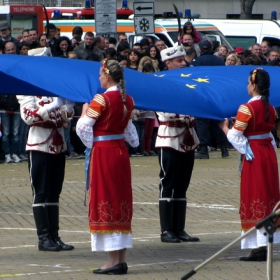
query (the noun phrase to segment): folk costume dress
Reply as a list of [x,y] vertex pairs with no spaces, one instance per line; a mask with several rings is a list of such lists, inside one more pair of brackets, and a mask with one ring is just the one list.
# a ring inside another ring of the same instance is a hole
[[[86,115],[77,122],[77,133],[88,148],[90,144],[83,140],[83,134],[88,134],[83,132],[87,130],[86,126],[92,126],[94,135],[91,153],[89,171],[89,182],[90,186],[89,193],[88,211],[89,225],[91,235],[92,251],[113,251],[125,248],[132,248],[132,232],[131,228],[132,212],[132,194],[131,171],[128,150],[124,138],[135,147],[139,145],[137,133],[135,128],[130,119],[134,106],[134,100],[128,95],[126,95],[126,104],[127,112],[125,116],[123,110],[124,106],[120,92],[117,86],[109,88],[104,94],[97,94],[90,104]],[[127,138],[129,127],[134,135]]]
[[[241,172],[240,195],[240,214],[242,230],[242,234],[253,227],[260,221],[270,214],[276,204],[280,199],[279,180],[277,159],[275,150],[276,146],[271,131],[274,126],[276,118],[276,113],[273,107],[269,104],[269,118],[268,122],[265,121],[266,117],[266,107],[260,96],[255,96],[246,104],[240,106],[233,129],[229,130],[228,139],[241,154]],[[267,237],[263,235],[265,229],[261,229],[254,232],[242,240],[241,245],[241,249],[252,248],[258,248],[267,245]],[[279,231],[274,234],[274,243],[280,243],[280,233]]]

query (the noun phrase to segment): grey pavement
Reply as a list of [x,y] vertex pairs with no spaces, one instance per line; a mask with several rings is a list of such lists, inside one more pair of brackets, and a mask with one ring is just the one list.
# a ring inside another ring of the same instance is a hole
[[[90,237],[87,221],[87,208],[83,206],[84,194],[84,159],[67,160],[65,181],[60,203],[60,235],[64,241],[74,245],[76,250],[68,252],[39,252],[37,246],[37,240],[31,206],[32,198],[27,168],[27,162],[8,164],[0,163],[0,278],[5,279],[129,279],[179,279],[228,244],[240,236],[240,224],[238,211],[239,199],[238,153],[230,150],[230,157],[222,159],[219,151],[212,151],[209,160],[196,160],[192,179],[187,193],[188,203],[186,222],[186,231],[191,235],[199,237],[201,241],[197,243],[187,243],[171,244],[161,243],[159,236],[160,232],[158,213],[158,180],[159,169],[157,157],[143,157],[131,158],[134,203],[133,228],[134,248],[127,251],[128,274],[120,276],[93,275],[92,270],[103,265],[107,259],[107,254],[103,252],[91,252],[90,245]],[[191,279],[226,279],[231,280],[266,279],[266,262],[240,262],[238,257],[248,254],[248,250],[241,250],[239,242],[230,250],[197,272]],[[280,260],[279,256],[280,246],[274,245],[273,267],[274,279],[280,279]]]

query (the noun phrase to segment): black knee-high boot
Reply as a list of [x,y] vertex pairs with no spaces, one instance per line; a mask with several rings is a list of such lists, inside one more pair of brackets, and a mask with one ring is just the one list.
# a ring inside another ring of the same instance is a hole
[[179,200],[174,199],[173,204],[174,202],[174,210],[173,226],[175,235],[182,241],[187,242],[195,242],[199,241],[199,238],[195,237],[192,237],[187,234],[184,229],[185,228],[186,208],[187,203],[185,198],[181,198],[183,199],[177,199]]
[[171,199],[168,199],[164,200],[160,200],[159,203],[159,208],[160,222],[162,234],[161,235],[161,240],[162,242],[173,243],[179,243],[180,241],[175,235],[173,231],[173,200]]
[[47,205],[46,207],[47,209],[50,227],[50,231],[51,237],[54,243],[58,246],[60,250],[70,250],[74,249],[74,246],[63,243],[59,236],[58,232],[59,230],[59,206],[57,205]]
[[33,207],[33,213],[37,231],[37,233],[39,240],[38,247],[40,251],[58,251],[60,250],[58,246],[53,242],[50,235],[49,226],[48,216],[47,212],[46,207],[42,206],[37,206]]

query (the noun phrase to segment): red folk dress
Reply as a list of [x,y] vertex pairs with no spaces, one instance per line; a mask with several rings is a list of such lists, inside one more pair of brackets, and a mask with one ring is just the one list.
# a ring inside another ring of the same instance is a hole
[[[102,250],[109,251],[132,247],[125,241],[115,245],[113,240],[108,246],[108,239],[113,238],[117,235],[122,236],[131,235],[132,205],[132,193],[131,172],[129,156],[127,148],[123,138],[115,140],[94,141],[91,154],[90,167],[89,211],[88,213],[90,232],[99,237],[94,241],[97,251]],[[102,94],[97,94],[91,103],[87,112],[87,116],[96,120],[93,129],[95,139],[104,136],[108,137],[123,134],[134,108],[134,100],[128,95],[126,95],[126,104],[127,112],[125,117],[123,111],[123,102],[119,90],[111,90]],[[107,243],[104,246],[99,244],[100,242]]]
[[[243,131],[243,135],[247,138],[254,157],[251,161],[247,160],[244,154],[242,156],[242,163],[240,197],[240,210],[241,224],[243,233],[255,226],[255,224],[263,219],[271,213],[275,205],[280,199],[278,168],[276,153],[271,142],[272,138],[268,136],[264,139],[250,139],[250,136],[254,136],[258,135],[257,138],[261,135],[268,134],[273,130],[276,118],[276,114],[273,107],[269,104],[269,121],[265,122],[266,114],[266,108],[262,100],[255,100],[243,105],[239,108],[234,127],[235,130]],[[263,230],[254,235],[257,240],[246,237],[242,244],[242,248],[253,248],[267,245],[266,238],[263,238]]]

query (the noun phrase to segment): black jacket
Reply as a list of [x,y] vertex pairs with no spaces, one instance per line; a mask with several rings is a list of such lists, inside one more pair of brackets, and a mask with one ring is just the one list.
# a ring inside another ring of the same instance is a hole
[[202,54],[194,61],[192,62],[193,66],[225,66],[225,62],[220,58],[216,56],[210,52],[206,52]]

